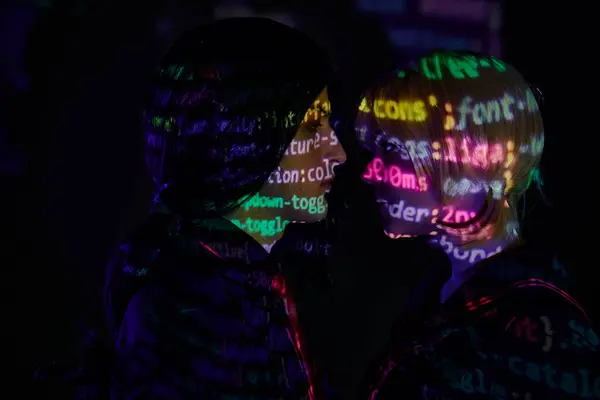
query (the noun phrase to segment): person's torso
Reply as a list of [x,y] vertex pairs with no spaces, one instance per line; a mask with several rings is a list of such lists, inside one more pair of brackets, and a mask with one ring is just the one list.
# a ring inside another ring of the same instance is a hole
[[[594,355],[599,359],[597,337],[593,331],[583,332],[589,336],[590,341],[577,341],[574,335],[585,328],[578,321],[585,320],[584,313],[565,291],[569,285],[564,276],[552,268],[550,258],[532,256],[520,250],[490,260],[479,268],[476,274],[444,305],[432,301],[421,315],[428,315],[425,321],[398,343],[397,350],[376,399],[398,398],[415,399],[546,399],[549,393],[552,399],[599,398],[600,377],[589,367]],[[534,309],[536,305],[520,303],[521,297],[531,301],[544,303],[544,309],[554,309],[558,312],[543,315],[529,316],[527,310]],[[523,297],[518,294],[531,288],[542,288],[540,298]],[[553,332],[553,326],[568,326],[574,331],[573,336],[559,336],[559,332]],[[595,342],[596,348],[589,347],[585,362],[573,355],[581,353],[581,347]],[[439,300],[439,285],[434,285],[429,295]],[[571,320],[571,316],[581,314],[581,320]],[[503,340],[504,335],[510,335],[514,340]],[[566,314],[560,311],[566,309],[573,311]],[[580,346],[574,353],[573,346]]]
[[150,283],[144,290],[151,292],[154,298],[152,307],[156,352],[161,360],[162,375],[170,375],[173,380],[180,382],[175,385],[190,398],[241,399],[301,398],[308,390],[308,384],[301,361],[296,353],[284,304],[271,283],[278,272],[257,244],[233,240],[225,235],[181,235],[173,240],[170,246],[162,249],[150,274]]

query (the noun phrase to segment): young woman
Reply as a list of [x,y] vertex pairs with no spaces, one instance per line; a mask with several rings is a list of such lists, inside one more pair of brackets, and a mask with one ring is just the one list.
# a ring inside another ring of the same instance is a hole
[[158,68],[151,101],[145,112],[146,161],[157,188],[153,215],[136,232],[111,266],[105,294],[111,323],[115,329],[116,356],[111,387],[112,399],[267,399],[320,397],[317,379],[302,363],[305,351],[295,316],[293,300],[269,257],[270,246],[281,236],[287,223],[321,221],[328,207],[323,195],[330,189],[334,166],[345,161],[344,152],[328,122],[329,104],[326,87],[330,72],[325,57],[312,41],[290,28],[267,19],[229,19],[198,28],[179,39]]
[[361,104],[357,124],[358,138],[376,154],[363,176],[374,184],[388,237],[400,238],[429,235],[431,243],[444,249],[450,261],[452,271],[445,276],[432,276],[416,289],[414,298],[395,326],[388,346],[369,372],[363,397],[378,400],[387,398],[424,399],[549,399],[600,398],[598,338],[580,305],[569,294],[570,284],[556,263],[551,249],[536,250],[526,245],[521,239],[516,207],[520,197],[539,176],[537,167],[543,151],[544,131],[536,93],[513,67],[493,57],[447,52],[437,52],[419,60],[411,70],[400,71],[369,90]]

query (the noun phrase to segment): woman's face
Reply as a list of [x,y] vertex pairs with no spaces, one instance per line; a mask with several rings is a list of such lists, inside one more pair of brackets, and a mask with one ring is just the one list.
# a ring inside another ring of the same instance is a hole
[[[420,159],[425,160],[432,156],[432,144],[425,140],[410,140],[380,132],[374,139],[373,147],[375,156],[363,173],[363,179],[374,187],[374,192],[381,211],[385,233],[392,238],[428,235],[435,235],[446,231],[439,225],[446,223],[455,224],[472,220],[485,202],[486,191],[465,190],[462,194],[447,182],[433,184],[424,173],[418,173],[415,167]],[[442,201],[442,190],[445,194]]]
[[327,89],[324,89],[307,112],[303,121],[280,163],[279,167],[271,174],[266,188],[269,192],[282,198],[287,209],[283,213],[284,219],[297,222],[313,222],[321,220],[327,215],[327,205],[325,194],[330,190],[334,175],[334,167],[346,161],[346,154],[329,122],[330,106]]

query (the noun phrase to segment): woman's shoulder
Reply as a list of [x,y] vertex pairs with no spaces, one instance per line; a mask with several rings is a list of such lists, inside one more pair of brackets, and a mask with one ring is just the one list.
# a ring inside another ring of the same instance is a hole
[[493,299],[503,297],[507,295],[520,296],[533,292],[545,294],[559,294],[565,299],[572,298],[575,289],[565,269],[558,263],[556,255],[550,251],[526,246],[521,246],[512,249],[508,249],[501,253],[478,264],[474,274],[461,288],[461,292],[468,301],[475,301],[479,298]]
[[[598,338],[584,307],[580,303],[576,297],[573,286],[564,269],[558,264],[555,256],[550,253],[538,252],[524,248],[509,252],[486,265],[468,283],[463,293],[467,298],[465,313],[470,317],[464,319],[480,329],[493,329],[506,340],[517,341],[522,340],[540,344],[540,350],[548,345],[549,338],[553,337],[554,343],[565,351],[575,352],[581,350],[571,343],[581,343],[581,347],[594,352],[598,351]],[[579,335],[581,340],[576,339],[574,335]]]

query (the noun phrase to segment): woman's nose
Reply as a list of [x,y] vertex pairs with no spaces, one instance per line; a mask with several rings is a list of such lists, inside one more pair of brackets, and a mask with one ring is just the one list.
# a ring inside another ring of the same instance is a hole
[[338,145],[330,146],[330,147],[324,157],[330,161],[330,163],[340,164],[343,164],[346,160],[347,159],[347,155],[344,149],[341,144],[336,144]]

